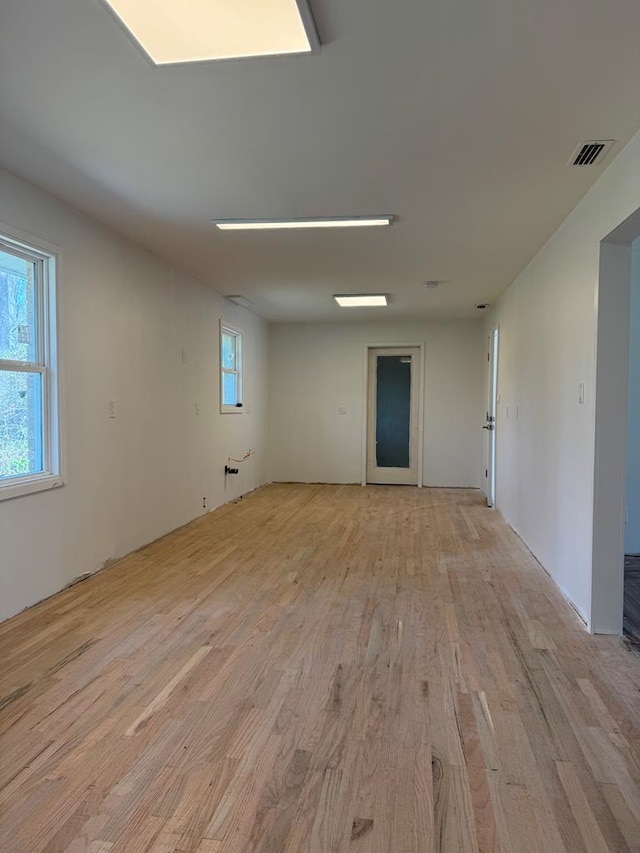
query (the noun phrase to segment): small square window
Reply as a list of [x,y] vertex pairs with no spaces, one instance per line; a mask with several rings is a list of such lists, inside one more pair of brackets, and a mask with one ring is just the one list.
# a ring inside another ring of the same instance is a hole
[[220,408],[222,413],[242,413],[243,396],[242,351],[242,333],[238,330],[225,325],[221,323],[220,334],[220,367],[221,371],[220,392]]

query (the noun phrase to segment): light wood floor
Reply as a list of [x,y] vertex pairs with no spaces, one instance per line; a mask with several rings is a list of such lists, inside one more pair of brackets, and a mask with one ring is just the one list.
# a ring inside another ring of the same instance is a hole
[[328,851],[391,853],[510,851],[517,853],[640,851],[640,662],[617,638],[591,638],[548,577],[499,518],[473,492],[380,487],[270,486],[153,544],[97,576],[0,625],[0,849],[5,853],[170,853],[174,851],[221,853]]

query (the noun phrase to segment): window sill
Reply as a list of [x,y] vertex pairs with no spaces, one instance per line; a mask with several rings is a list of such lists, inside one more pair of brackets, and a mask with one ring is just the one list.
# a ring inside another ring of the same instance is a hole
[[221,406],[219,411],[223,414],[244,414],[244,406]]
[[45,474],[27,478],[22,478],[14,482],[10,481],[0,485],[0,501],[7,500],[34,493],[61,487],[63,484],[62,476],[58,475]]

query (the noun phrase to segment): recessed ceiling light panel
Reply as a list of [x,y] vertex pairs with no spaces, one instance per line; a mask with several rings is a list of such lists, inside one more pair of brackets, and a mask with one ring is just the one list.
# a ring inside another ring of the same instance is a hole
[[382,216],[332,217],[323,217],[315,218],[305,217],[288,220],[272,219],[248,220],[242,219],[220,220],[212,220],[219,230],[264,230],[297,229],[346,228],[354,228],[384,226],[392,225],[393,217],[389,215]]
[[165,64],[289,54],[308,53],[320,47],[307,0],[232,0],[166,0],[160,3],[152,3],[147,0],[104,0],[144,50],[156,64]]
[[388,298],[386,294],[351,294],[347,295],[334,295],[334,299],[340,307],[386,307],[388,304]]

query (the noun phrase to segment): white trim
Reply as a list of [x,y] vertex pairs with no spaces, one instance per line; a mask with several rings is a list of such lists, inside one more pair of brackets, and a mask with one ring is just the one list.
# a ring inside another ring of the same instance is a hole
[[13,372],[38,373],[42,374],[46,372],[47,368],[44,364],[31,362],[6,360],[0,359],[0,371]]
[[3,221],[0,221],[0,234],[9,238],[9,242],[14,242],[22,245],[23,249],[30,250],[32,255],[34,249],[46,256],[52,256],[57,257],[61,254],[60,247],[13,226]]
[[10,478],[5,481],[4,485],[0,485],[0,502],[30,494],[61,487],[65,484],[60,475],[46,472],[40,475],[34,475],[31,477],[20,476],[15,478],[15,483],[11,484],[14,478]]
[[[495,398],[495,408],[493,426],[493,430],[488,432],[484,444],[485,469],[487,473],[483,492],[486,498],[488,508],[496,509],[497,505],[498,440],[499,406],[498,400],[499,394],[499,375],[500,327],[499,323],[492,323],[488,335],[487,383],[486,394],[486,411],[487,415],[491,414],[490,410]],[[494,352],[494,340],[497,336],[496,348]],[[493,455],[489,448],[493,443]],[[489,476],[490,470],[493,466],[492,477]],[[493,488],[489,487],[492,481]]]
[[362,426],[361,485],[367,486],[367,451],[368,429],[368,390],[369,368],[369,350],[374,349],[385,349],[418,348],[419,377],[418,386],[418,442],[417,454],[418,458],[417,487],[422,489],[424,480],[423,473],[424,441],[424,403],[425,395],[424,391],[425,373],[425,343],[419,342],[397,342],[365,343],[364,348],[362,397],[363,401],[362,410],[363,415]]

